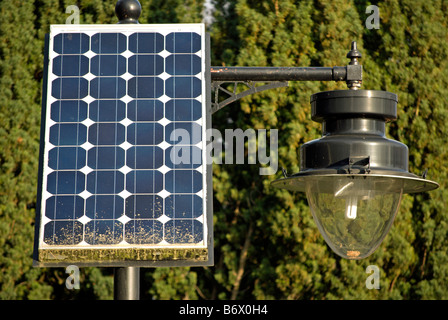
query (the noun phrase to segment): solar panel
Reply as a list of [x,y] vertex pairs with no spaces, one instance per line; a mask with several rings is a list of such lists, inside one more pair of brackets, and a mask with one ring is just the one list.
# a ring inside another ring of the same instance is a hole
[[211,170],[206,161],[205,131],[210,127],[210,75],[208,41],[203,24],[167,25],[118,25],[52,25],[48,38],[44,85],[38,203],[34,260],[38,266],[81,265],[128,266],[213,265],[212,243]]

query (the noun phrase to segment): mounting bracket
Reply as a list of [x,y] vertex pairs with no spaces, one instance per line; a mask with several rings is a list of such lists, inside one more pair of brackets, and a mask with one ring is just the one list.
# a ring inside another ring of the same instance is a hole
[[[211,85],[215,95],[212,104],[212,114],[229,104],[251,94],[271,89],[289,86],[287,81],[345,81],[349,89],[356,90],[360,88],[362,83],[362,66],[358,60],[362,56],[358,50],[356,42],[352,42],[351,48],[346,57],[350,59],[349,65],[342,67],[338,66],[332,67],[211,67]],[[245,91],[237,93],[238,84],[243,84],[249,88]],[[219,92],[226,93],[229,97],[219,103]],[[222,84],[234,83],[232,91],[227,90]],[[257,86],[260,83],[266,83],[265,85]]]
[[[212,102],[211,110],[212,114],[229,104],[251,94],[260,92],[271,89],[283,87],[288,87],[288,81],[231,81],[212,81],[212,88],[214,92],[214,102]],[[238,84],[243,84],[249,88],[243,92],[237,93]],[[221,91],[229,96],[224,100],[219,103],[219,94]],[[233,82],[233,89],[234,90],[230,91],[221,86],[224,84],[228,84]],[[265,83],[267,84],[256,86],[260,83]]]

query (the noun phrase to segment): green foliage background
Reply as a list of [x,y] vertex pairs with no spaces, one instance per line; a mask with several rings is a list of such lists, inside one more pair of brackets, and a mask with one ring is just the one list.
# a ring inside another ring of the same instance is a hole
[[[212,46],[212,65],[247,66],[342,66],[347,64],[346,53],[354,39],[363,55],[364,77],[363,88],[390,91],[399,95],[398,120],[388,126],[388,135],[408,145],[410,154],[410,171],[419,175],[428,167],[430,178],[439,182],[442,188],[429,193],[405,196],[392,229],[379,249],[370,257],[361,261],[347,261],[333,254],[319,234],[303,195],[272,189],[269,184],[281,174],[260,177],[257,165],[214,165],[214,210],[215,266],[206,268],[172,268],[142,269],[142,299],[448,299],[448,213],[447,209],[448,107],[448,1],[436,0],[371,1],[355,0],[302,0],[214,0],[213,23],[208,23]],[[68,291],[65,287],[66,275],[63,268],[41,269],[32,267],[39,144],[44,36],[51,24],[63,24],[68,16],[64,11],[67,6],[75,4],[81,9],[80,23],[116,23],[114,9],[116,0],[0,0],[0,299],[111,299],[113,295],[113,276],[111,268],[81,268],[81,290]],[[320,136],[320,126],[310,120],[309,95],[324,90],[345,89],[345,83],[325,82],[291,82],[289,87],[256,94],[226,107],[213,116],[214,127],[221,130],[234,128],[279,129],[279,164],[290,172],[298,172],[298,152],[300,144]],[[141,0],[143,11],[140,23],[179,23],[202,22],[204,0]],[[366,267],[373,264],[380,268],[380,290],[366,290]],[[367,29],[364,23],[371,13],[365,10],[370,3],[380,7],[380,29]]]

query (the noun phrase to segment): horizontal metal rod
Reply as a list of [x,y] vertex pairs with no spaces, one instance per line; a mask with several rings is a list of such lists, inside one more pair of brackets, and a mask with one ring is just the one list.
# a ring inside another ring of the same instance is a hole
[[346,67],[223,67],[211,66],[211,80],[214,81],[345,81],[347,76],[347,71]]

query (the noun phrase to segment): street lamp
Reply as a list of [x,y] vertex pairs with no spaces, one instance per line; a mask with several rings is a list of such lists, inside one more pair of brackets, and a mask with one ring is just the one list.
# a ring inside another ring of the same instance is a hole
[[363,259],[374,252],[386,236],[395,218],[403,194],[429,191],[438,188],[437,183],[408,172],[408,147],[400,142],[385,138],[385,123],[397,118],[397,96],[391,92],[358,89],[321,92],[311,95],[312,120],[322,123],[322,138],[303,144],[300,149],[300,172],[272,182],[273,186],[294,191],[305,192],[314,220],[327,243],[336,254],[347,259]]
[[[398,210],[403,194],[429,191],[440,187],[437,183],[426,179],[426,173],[422,178],[408,172],[408,149],[406,145],[385,137],[386,122],[397,119],[397,95],[386,91],[361,90],[362,78],[362,67],[359,62],[361,55],[357,49],[356,42],[352,42],[351,49],[346,56],[351,60],[347,66],[330,68],[318,67],[261,68],[257,67],[212,67],[212,87],[216,88],[215,98],[219,90],[222,82],[244,82],[250,89],[240,94],[225,92],[231,96],[222,102],[216,102],[211,109],[215,111],[243,96],[259,91],[287,85],[287,81],[345,81],[350,90],[339,90],[315,93],[311,96],[312,120],[322,124],[322,138],[303,144],[300,149],[300,172],[272,182],[272,186],[298,192],[305,192],[315,221],[323,237],[334,252],[346,259],[363,259],[375,251],[388,233]],[[265,86],[256,88],[250,85],[250,81],[269,82]]]

